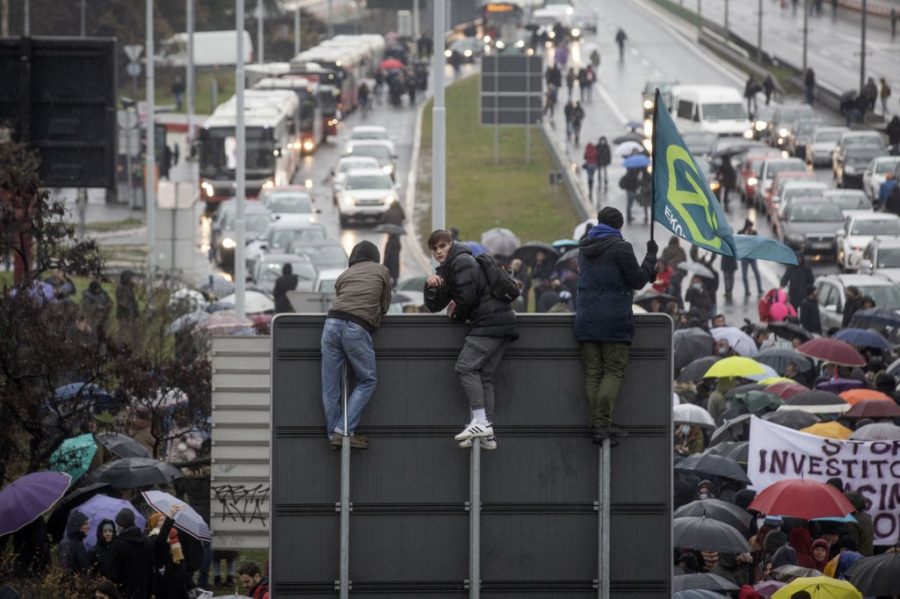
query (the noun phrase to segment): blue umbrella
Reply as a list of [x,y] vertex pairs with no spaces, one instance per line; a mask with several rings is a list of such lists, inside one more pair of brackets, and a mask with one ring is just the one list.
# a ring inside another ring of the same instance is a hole
[[118,499],[103,495],[96,495],[75,509],[87,516],[90,527],[83,544],[90,550],[96,545],[96,532],[102,520],[115,520],[116,515],[124,508],[131,510],[135,515],[135,523],[138,528],[143,529],[146,523],[144,516],[129,502],[123,499]]
[[117,402],[113,395],[107,391],[94,384],[80,382],[76,382],[61,386],[55,389],[54,394],[55,399],[59,402],[64,402],[76,399],[87,401],[95,407],[97,411],[109,410],[115,407]]
[[64,440],[50,456],[49,464],[51,469],[58,472],[66,472],[70,474],[73,482],[79,479],[86,474],[97,451],[97,447],[92,434],[88,433]]
[[478,256],[482,254],[490,254],[489,250],[485,246],[478,242],[474,241],[463,241],[461,243],[469,248],[472,252],[473,256]]
[[855,346],[882,350],[890,352],[892,347],[883,336],[876,332],[866,330],[857,328],[846,328],[835,333],[834,337]]
[[627,157],[624,161],[623,165],[627,168],[643,168],[647,167],[650,163],[650,158],[643,154],[635,154]]
[[626,128],[631,129],[642,129],[644,125],[642,122],[634,121],[633,120],[626,123]]

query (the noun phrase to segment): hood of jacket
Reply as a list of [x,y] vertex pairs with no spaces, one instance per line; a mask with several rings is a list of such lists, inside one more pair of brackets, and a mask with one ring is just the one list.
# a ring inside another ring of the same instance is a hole
[[74,510],[69,513],[66,526],[66,536],[70,536],[78,538],[84,538],[85,535],[80,531],[81,526],[88,521],[88,517],[78,510]]
[[146,542],[146,538],[140,529],[135,526],[131,526],[124,529],[119,532],[116,538],[124,542],[134,545],[139,545]]
[[448,267],[452,264],[457,257],[464,254],[472,255],[472,252],[470,248],[464,244],[459,242],[454,242],[451,246],[448,252],[448,255],[444,262],[441,266]]
[[579,245],[581,252],[588,258],[595,258],[601,255],[623,240],[621,232],[613,227],[601,223],[591,228],[586,238],[582,239]]
[[352,267],[356,263],[367,261],[376,263],[380,263],[380,253],[377,247],[371,242],[364,240],[355,245],[351,252],[348,265]]
[[103,538],[103,533],[104,527],[108,525],[112,526],[113,534],[113,541],[116,537],[116,527],[115,522],[111,519],[103,519],[97,527],[96,534],[97,546],[106,546],[107,544]]

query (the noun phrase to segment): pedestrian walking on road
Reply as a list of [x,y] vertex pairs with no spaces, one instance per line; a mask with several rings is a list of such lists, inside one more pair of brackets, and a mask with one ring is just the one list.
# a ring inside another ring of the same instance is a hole
[[798,260],[798,264],[788,266],[780,281],[780,287],[788,287],[788,299],[791,304],[798,307],[802,304],[807,295],[807,289],[814,284],[815,276],[810,266],[806,263],[802,253],[798,252],[797,256]]
[[869,77],[863,89],[863,95],[867,98],[866,111],[874,112],[879,93],[878,87],[873,77]]
[[[742,280],[745,292],[745,298],[749,298],[751,294],[747,274],[748,268],[752,268],[754,273],[758,292],[758,295],[762,296],[763,292],[761,278],[756,259],[741,259]],[[757,235],[758,233],[752,220],[746,218],[744,226],[739,232],[740,234],[751,235]]]
[[[340,447],[343,436],[351,436],[351,447],[366,449],[369,440],[355,432],[363,410],[374,392],[376,384],[376,362],[372,337],[390,307],[391,289],[388,269],[380,263],[380,252],[374,244],[368,241],[361,241],[352,249],[348,267],[335,282],[336,297],[326,319],[321,340],[322,362],[322,397],[328,434],[333,447]],[[345,416],[341,402],[341,392],[344,367],[348,362],[353,371],[356,384],[347,401],[347,411]]]
[[576,101],[573,109],[571,126],[572,128],[572,134],[574,138],[574,145],[577,147],[580,143],[580,134],[583,120],[585,113],[580,101]]
[[888,100],[892,93],[891,88],[884,77],[880,77],[880,85],[879,96],[881,101],[882,109],[882,113],[885,118],[887,118],[887,106]]
[[594,48],[591,53],[589,57],[591,64],[595,71],[599,69],[601,62],[601,56],[598,49]]
[[624,54],[625,44],[627,40],[627,35],[623,29],[619,28],[615,36],[615,40],[618,47],[619,53],[619,58],[620,62],[624,60]]
[[575,115],[575,102],[569,99],[564,108],[564,115],[566,127],[566,142],[570,141],[573,133],[573,123]]
[[597,170],[597,147],[592,143],[588,142],[585,147],[583,156],[584,162],[582,166],[586,173],[589,199],[593,200],[593,190],[595,174]]
[[721,261],[721,269],[723,274],[724,284],[724,295],[726,304],[731,304],[733,300],[733,292],[735,280],[735,273],[738,268],[737,260],[731,256],[723,255]]
[[[546,92],[545,93],[545,103],[543,113],[544,117],[549,113],[552,120],[555,114],[555,108],[557,100],[557,88],[553,83],[548,83]],[[553,121],[551,120],[551,126],[553,125]]]
[[748,78],[745,84],[744,94],[747,104],[747,112],[751,115],[751,119],[758,113],[757,94],[763,89],[752,73]]
[[633,290],[640,289],[655,279],[657,244],[652,239],[647,242],[647,252],[642,262],[638,264],[631,244],[624,240],[621,231],[624,221],[622,212],[608,205],[597,214],[598,223],[580,243],[574,331],[585,370],[585,382],[589,408],[589,423],[593,431],[594,442],[600,444],[608,438],[614,446],[618,437],[627,436],[627,431],[615,425],[613,415],[615,402],[625,375],[630,345],[634,336],[632,305]]
[[393,289],[399,280],[400,274],[400,255],[402,247],[399,234],[388,234],[388,238],[385,245],[383,264],[388,270],[390,276],[391,286]]
[[470,421],[455,438],[463,448],[471,447],[477,441],[483,449],[496,449],[497,445],[492,426],[495,403],[493,375],[510,343],[518,338],[515,314],[509,302],[496,296],[486,269],[473,255],[468,247],[458,242],[453,242],[448,231],[436,230],[429,236],[428,245],[434,259],[439,263],[434,274],[428,277],[425,288],[425,304],[430,312],[438,312],[446,308],[447,314],[452,320],[467,324],[469,328],[455,366],[460,382],[469,404]]
[[773,77],[768,73],[764,80],[762,85],[765,98],[765,105],[769,106],[773,94],[775,90],[775,83]]
[[574,70],[574,68],[570,67],[567,72],[566,77],[566,84],[568,95],[568,100],[571,101],[572,100],[574,84],[577,79],[577,76]]
[[282,267],[282,274],[276,280],[273,292],[273,296],[275,304],[275,314],[294,312],[293,306],[287,296],[287,292],[295,290],[299,281],[299,277],[293,273],[293,268],[291,263],[285,263]]
[[814,101],[814,97],[816,82],[816,78],[814,70],[810,67],[806,71],[804,79],[805,97],[806,103],[812,105]]
[[625,174],[620,178],[619,187],[626,192],[626,221],[629,225],[633,220],[632,207],[637,199],[637,194],[639,186],[640,168],[627,168]]
[[900,155],[900,116],[894,115],[893,117],[886,127],[886,132],[888,136],[889,145],[893,147],[892,151],[894,155]]
[[809,286],[806,290],[806,296],[799,306],[798,311],[800,322],[802,327],[811,333],[818,334],[822,333],[820,314],[817,298],[817,289],[813,286]]
[[597,143],[598,187],[598,192],[602,188],[604,192],[608,190],[608,168],[611,163],[611,148],[606,137],[601,135]]
[[590,66],[586,67],[581,67],[578,72],[577,76],[579,87],[580,101],[584,102],[588,101],[588,93],[589,89],[588,76],[588,70]]

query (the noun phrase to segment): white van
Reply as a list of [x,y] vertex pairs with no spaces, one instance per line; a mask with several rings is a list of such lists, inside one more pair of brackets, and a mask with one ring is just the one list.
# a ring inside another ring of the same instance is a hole
[[700,85],[682,85],[672,87],[672,113],[680,130],[685,131],[698,130],[716,133],[720,136],[743,136],[752,135],[751,124],[744,99],[737,89],[724,86]]

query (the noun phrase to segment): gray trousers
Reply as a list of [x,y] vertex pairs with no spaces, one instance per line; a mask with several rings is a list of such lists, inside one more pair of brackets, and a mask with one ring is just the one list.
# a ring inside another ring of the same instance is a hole
[[509,338],[499,338],[469,335],[466,338],[455,367],[471,410],[485,409],[488,421],[492,422],[495,400],[492,376],[510,342]]

